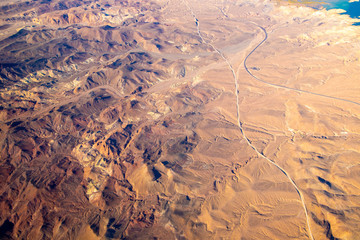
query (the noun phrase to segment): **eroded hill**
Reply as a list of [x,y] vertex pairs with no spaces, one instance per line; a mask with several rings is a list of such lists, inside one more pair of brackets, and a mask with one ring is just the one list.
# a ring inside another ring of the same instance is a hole
[[1,3],[0,18],[0,145],[0,238],[5,239],[287,239],[356,239],[359,235],[359,115],[359,64],[360,50],[356,44],[359,39],[359,29],[345,16],[303,7],[276,5],[266,2],[251,3],[239,1],[222,2],[182,1],[53,1],[16,1]]

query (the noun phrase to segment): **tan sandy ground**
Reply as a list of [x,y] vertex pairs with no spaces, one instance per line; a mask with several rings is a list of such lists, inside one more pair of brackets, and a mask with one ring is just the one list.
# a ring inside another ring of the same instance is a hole
[[[123,238],[148,239],[155,237],[162,239],[307,239],[313,235],[314,239],[360,239],[360,103],[360,29],[351,25],[352,19],[323,10],[317,11],[307,7],[281,5],[268,1],[184,1],[154,2],[162,7],[140,17],[149,22],[160,21],[163,32],[153,32],[156,27],[144,24],[130,29],[138,45],[136,49],[119,49],[109,57],[101,54],[83,64],[57,67],[74,73],[68,77],[57,76],[63,83],[45,93],[49,100],[33,112],[14,114],[2,113],[2,144],[6,145],[5,136],[11,136],[9,122],[40,116],[66,105],[69,111],[75,106],[86,113],[88,118],[75,119],[92,131],[82,131],[79,140],[68,148],[60,145],[70,146],[71,138],[67,143],[50,141],[51,149],[64,149],[82,170],[80,179],[85,197],[77,199],[85,216],[79,217],[79,226],[73,235],[80,239],[104,239],[109,229],[119,228]],[[80,7],[69,13],[69,21],[75,24],[93,25],[98,22],[118,26],[130,16],[140,14],[133,9],[111,8],[119,17],[105,17],[99,13],[91,15]],[[56,134],[63,135],[78,131],[71,116],[50,114]],[[94,31],[79,29],[78,34],[94,41],[104,42],[127,37],[115,31],[111,37],[101,30]],[[61,11],[34,17],[34,24],[54,26],[67,26]],[[2,99],[11,99],[10,95],[19,95],[34,99],[40,88],[20,91],[17,86],[1,91]],[[252,147],[284,169],[296,184],[304,198],[309,217],[310,233],[302,202],[296,190],[284,173],[255,151]],[[144,65],[138,66],[133,62],[136,73],[113,69],[107,66],[120,58],[125,66],[133,58]],[[138,87],[135,82],[123,83],[125,78],[145,80],[149,84],[142,94],[128,94]],[[66,220],[55,220],[51,237],[59,237],[66,227],[60,227]],[[47,77],[58,72],[37,72],[40,75],[23,77],[22,82],[33,83],[42,74]],[[108,106],[97,99],[91,100],[92,95],[112,96]],[[27,207],[17,202],[22,213],[16,228],[20,229]],[[28,236],[41,236],[41,226],[35,224]],[[33,198],[30,187],[22,190],[21,200]],[[5,149],[13,156],[22,156],[19,148],[12,146]],[[147,79],[142,71],[148,67],[163,74],[151,73]],[[265,82],[258,81],[244,69],[244,60],[249,55],[246,64],[252,74]],[[109,139],[116,139],[121,151],[117,152]],[[101,212],[93,218],[96,223],[84,222],[97,211]],[[66,171],[66,177],[75,177],[79,171]],[[115,222],[128,216],[127,226]],[[14,157],[17,166],[24,164],[23,159]],[[45,222],[37,209],[34,218]],[[237,114],[249,143],[239,128]],[[266,36],[262,26],[268,34],[266,41],[252,52]],[[35,140],[23,147],[28,151]],[[41,137],[53,136],[44,130]],[[149,56],[145,57],[137,52],[146,52]],[[11,236],[21,236],[20,231]],[[4,216],[11,216],[4,210]],[[234,71],[234,78],[229,63]]]
[[[359,104],[355,104],[271,86],[257,81],[246,73],[243,66],[244,57],[264,38],[263,32],[251,22],[264,27],[268,33],[268,40],[253,53],[247,63],[254,75],[268,82],[360,103],[359,64],[359,29],[351,26],[351,19],[324,11],[315,11],[309,8],[286,6],[274,7],[271,3],[209,2],[192,2],[188,2],[199,21],[202,37],[224,53],[236,70],[239,83],[240,118],[248,137],[258,150],[288,171],[303,193],[310,216],[312,233],[315,239],[323,239],[333,237],[343,239],[355,239],[359,237],[359,183]],[[236,126],[236,113],[233,78],[227,65],[220,58],[218,67],[199,73],[198,78],[223,91],[221,96],[206,106],[203,115],[210,118],[195,130],[206,144],[200,144],[192,156],[194,160],[213,164],[217,172],[213,176],[217,185],[212,192],[206,192],[204,203],[200,215],[194,222],[206,223],[206,229],[218,238],[271,239],[308,238],[303,210],[295,190],[281,172],[254,153],[239,134],[238,130],[220,126],[222,121],[228,121]],[[184,190],[184,194],[199,196],[204,185],[195,188]],[[181,13],[191,22],[193,17],[184,9]],[[214,116],[219,116],[222,120],[212,124]]]

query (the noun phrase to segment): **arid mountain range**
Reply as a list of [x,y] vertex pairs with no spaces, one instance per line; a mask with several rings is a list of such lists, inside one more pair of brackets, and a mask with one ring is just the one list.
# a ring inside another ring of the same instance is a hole
[[0,8],[0,239],[317,239],[360,239],[360,27],[352,25],[354,20],[335,11],[317,10],[304,6],[272,1],[214,0],[152,0],[72,0],[1,0]]

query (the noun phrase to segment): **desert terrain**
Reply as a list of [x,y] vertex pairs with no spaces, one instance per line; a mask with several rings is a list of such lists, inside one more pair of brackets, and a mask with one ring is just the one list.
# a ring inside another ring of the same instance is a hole
[[142,1],[124,0],[50,0],[38,1],[10,0],[0,2],[0,239],[325,239],[360,239],[360,26],[353,26],[354,20],[336,10],[317,10],[303,5],[272,1],[214,0],[146,0]]

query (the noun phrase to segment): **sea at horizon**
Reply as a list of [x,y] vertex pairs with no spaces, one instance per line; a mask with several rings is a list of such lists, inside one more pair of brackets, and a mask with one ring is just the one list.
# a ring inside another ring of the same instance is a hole
[[[360,0],[331,0],[318,1],[316,0],[296,0],[296,2],[302,3],[318,9],[323,8],[330,10],[331,9],[340,9],[344,10],[343,14],[349,15],[351,18],[358,19],[360,20]],[[360,22],[353,24],[356,25],[360,25]]]

